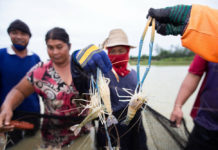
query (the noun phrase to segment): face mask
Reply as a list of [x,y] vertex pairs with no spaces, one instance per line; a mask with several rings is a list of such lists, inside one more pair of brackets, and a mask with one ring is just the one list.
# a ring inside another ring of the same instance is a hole
[[17,44],[13,44],[13,46],[17,49],[15,50],[21,51],[26,50],[24,49],[28,46],[26,44],[25,46]]
[[123,77],[125,76],[130,72],[127,68],[127,66],[129,58],[129,54],[127,52],[126,54],[114,55],[108,55],[110,60],[111,60],[112,65],[114,69],[119,75]]

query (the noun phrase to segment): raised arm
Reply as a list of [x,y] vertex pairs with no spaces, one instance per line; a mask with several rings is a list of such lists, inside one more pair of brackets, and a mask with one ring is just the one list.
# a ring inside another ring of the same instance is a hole
[[207,6],[193,4],[192,6],[186,5],[179,5],[171,7],[162,8],[158,9],[150,8],[147,15],[151,17],[156,19],[156,23],[155,27],[157,32],[162,35],[181,35],[181,39],[182,45],[202,57],[206,60],[217,63],[218,61],[218,49],[217,51],[218,43],[218,30],[217,26],[218,22],[218,9],[213,9]]

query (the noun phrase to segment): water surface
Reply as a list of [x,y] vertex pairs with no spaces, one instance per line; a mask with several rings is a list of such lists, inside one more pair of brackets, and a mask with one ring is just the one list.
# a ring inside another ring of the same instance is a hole
[[[148,105],[168,118],[169,118],[179,89],[181,84],[184,79],[186,75],[188,70],[188,66],[151,66],[151,68],[146,78],[143,86],[143,90],[146,94],[148,98]],[[11,150],[35,149],[39,147],[41,140],[41,136],[39,131],[38,134],[34,137],[24,139],[23,141],[16,146],[14,146]],[[193,123],[191,118],[189,115],[191,109],[197,92],[195,92],[189,99],[185,105],[184,104],[183,110],[184,116],[188,127],[190,131],[193,127]],[[81,146],[85,147],[84,141],[82,137],[81,140],[82,141],[77,143],[78,146],[74,146],[73,150],[75,147],[79,147],[79,149],[83,149]],[[140,75],[142,76],[144,72],[145,68],[145,66],[140,68],[142,69],[141,70]],[[73,149],[72,148],[68,147],[64,148],[67,149]],[[135,69],[136,69],[136,66],[130,66]]]

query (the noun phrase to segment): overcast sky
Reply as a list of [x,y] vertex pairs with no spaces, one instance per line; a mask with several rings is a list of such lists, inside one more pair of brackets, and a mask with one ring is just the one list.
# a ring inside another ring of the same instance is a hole
[[[32,35],[28,48],[39,55],[42,60],[46,60],[48,57],[44,40],[46,32],[53,27],[61,27],[66,29],[70,36],[70,40],[72,44],[71,52],[76,49],[82,48],[91,43],[98,45],[103,42],[106,37],[107,37],[110,30],[116,28],[122,28],[127,34],[129,38],[129,43],[137,46],[136,49],[131,50],[131,55],[137,55],[138,45],[142,33],[146,22],[146,15],[150,7],[159,8],[180,4],[203,4],[218,9],[218,0],[0,0],[0,48],[10,46],[11,42],[7,33],[7,29],[10,23],[16,19],[20,19],[27,23],[31,29]],[[181,46],[180,36],[174,37],[170,36],[164,37],[156,34],[155,43],[164,48],[168,48],[172,45]],[[147,45],[146,45],[143,52],[148,51]],[[146,39],[150,39],[150,35],[146,35]],[[148,44],[148,40],[144,42]]]

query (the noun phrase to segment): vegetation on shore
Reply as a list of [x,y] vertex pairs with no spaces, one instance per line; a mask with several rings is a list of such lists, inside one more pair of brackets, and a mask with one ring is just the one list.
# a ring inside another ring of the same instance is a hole
[[[151,64],[154,65],[189,65],[193,59],[194,55],[194,53],[189,50],[185,48],[179,47],[171,47],[171,49],[170,50],[164,49],[160,47],[157,46],[155,50],[157,54],[156,56],[152,56],[152,59]],[[143,55],[142,57],[141,55],[141,65],[147,65],[148,63],[148,57],[147,55]],[[131,56],[130,59],[130,64],[132,65],[136,65],[138,57],[136,56]]]

